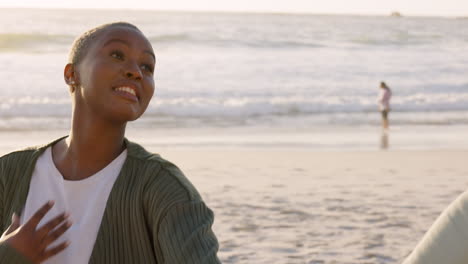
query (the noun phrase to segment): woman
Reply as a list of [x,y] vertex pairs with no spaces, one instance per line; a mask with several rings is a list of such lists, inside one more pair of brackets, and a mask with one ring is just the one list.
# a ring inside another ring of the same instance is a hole
[[218,243],[212,231],[213,213],[204,203],[197,191],[176,166],[157,155],[148,152],[137,144],[129,141],[124,137],[127,122],[138,119],[145,111],[154,93],[154,78],[155,57],[151,44],[139,29],[129,23],[111,23],[93,29],[85,33],[76,40],[70,53],[69,61],[64,70],[65,81],[69,85],[72,98],[72,122],[70,134],[45,145],[11,153],[0,158],[0,226],[4,232],[0,242],[0,263],[203,263],[220,263],[217,257]]
[[387,131],[389,127],[388,114],[390,110],[390,101],[392,94],[390,89],[386,84],[385,82],[381,82],[380,85],[380,92],[378,100],[379,106],[379,111],[381,112],[382,118],[382,128]]

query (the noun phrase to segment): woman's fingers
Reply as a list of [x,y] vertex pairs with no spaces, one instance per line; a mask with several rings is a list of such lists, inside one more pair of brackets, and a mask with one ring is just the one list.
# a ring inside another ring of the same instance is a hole
[[46,244],[44,245],[49,245],[59,238],[61,236],[70,228],[72,224],[71,221],[66,221],[60,226],[51,232],[45,237],[43,241]]
[[45,251],[44,252],[41,257],[42,257],[42,260],[44,260],[48,259],[53,256],[59,253],[65,249],[69,246],[70,242],[67,241]]
[[71,225],[71,223],[68,219],[68,213],[63,213],[54,217],[38,229],[38,224],[42,221],[44,217],[54,205],[54,201],[49,201],[38,210],[34,214],[26,223],[20,226],[19,218],[15,215],[12,216],[12,223],[0,239],[1,242],[7,243],[14,248],[20,253],[31,260],[35,263],[40,263],[59,253],[69,246],[69,241],[61,243],[56,246],[47,249],[49,245],[61,238]]
[[37,232],[41,237],[45,237],[51,231],[68,219],[69,215],[68,213],[63,213],[55,217],[38,229]]
[[37,226],[39,223],[51,208],[53,207],[54,203],[53,201],[49,201],[45,204],[38,210],[36,212],[25,224],[24,227],[27,228],[31,228],[31,230],[35,230],[37,227]]

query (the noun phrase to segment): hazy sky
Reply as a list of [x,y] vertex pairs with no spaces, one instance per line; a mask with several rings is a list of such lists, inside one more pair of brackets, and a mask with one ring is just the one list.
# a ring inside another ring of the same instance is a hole
[[0,7],[38,7],[49,8],[53,7],[58,8],[126,8],[141,9],[174,10],[243,11],[280,12],[328,13],[365,14],[388,14],[393,11],[398,11],[405,15],[430,15],[453,16],[468,16],[468,0],[169,0],[74,0],[0,0]]

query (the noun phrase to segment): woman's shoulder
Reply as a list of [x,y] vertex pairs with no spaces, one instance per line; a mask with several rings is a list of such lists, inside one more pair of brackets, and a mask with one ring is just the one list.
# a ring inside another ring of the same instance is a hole
[[406,264],[413,264],[452,263],[467,263],[468,259],[467,255],[468,245],[466,242],[468,238],[468,230],[465,225],[468,221],[468,191],[465,191],[454,200],[441,214],[426,233],[416,247],[403,263]]
[[41,152],[41,146],[35,147],[30,147],[10,152],[0,157],[0,180],[3,185],[12,188],[17,188],[12,186],[17,186],[21,185],[24,181],[25,177],[27,178],[31,169],[34,165],[35,161]]
[[461,215],[462,213],[467,220],[468,220],[468,191],[465,191],[457,197],[452,203],[449,208],[452,207],[452,211],[462,212]]
[[12,162],[14,163],[18,162],[24,164],[24,161],[28,161],[27,160],[36,158],[38,156],[46,149],[50,146],[66,137],[67,136],[64,136],[47,143],[39,145],[22,148],[3,155],[3,156],[0,157],[0,163],[5,164],[3,163],[8,163]]
[[38,147],[29,147],[13,151],[6,154],[0,157],[0,163],[2,167],[9,165],[20,164],[24,163],[24,161],[26,161],[34,157],[34,154],[41,148],[37,146]]
[[135,163],[129,163],[129,166],[137,166],[139,171],[139,176],[143,176],[145,179],[146,190],[150,193],[169,193],[173,196],[182,196],[189,200],[201,200],[199,193],[191,182],[177,165],[158,154],[150,152],[137,143],[127,141],[127,154],[129,158],[133,159]]

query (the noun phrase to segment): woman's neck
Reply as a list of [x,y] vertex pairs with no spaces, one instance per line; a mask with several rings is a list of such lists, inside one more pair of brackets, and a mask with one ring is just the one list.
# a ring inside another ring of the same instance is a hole
[[116,158],[125,149],[124,138],[126,124],[117,125],[112,123],[104,122],[95,118],[72,118],[72,127],[68,138],[59,142],[53,146],[52,150],[54,163],[61,173],[64,178],[68,180],[79,180],[91,176],[106,166]]

